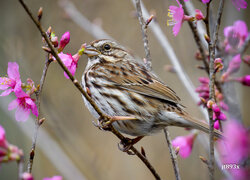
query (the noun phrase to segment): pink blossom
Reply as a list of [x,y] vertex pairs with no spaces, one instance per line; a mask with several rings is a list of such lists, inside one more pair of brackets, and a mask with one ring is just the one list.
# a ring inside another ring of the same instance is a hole
[[0,90],[5,90],[0,96],[6,96],[10,94],[12,92],[16,91],[17,86],[16,86],[18,82],[21,82],[19,71],[19,67],[17,63],[15,62],[8,62],[8,67],[7,71],[8,77],[0,77]]
[[173,26],[173,32],[174,36],[178,36],[177,35],[179,32],[183,22],[186,21],[194,19],[192,18],[194,17],[184,15],[184,11],[181,4],[180,4],[178,0],[176,0],[179,6],[180,7],[174,6],[169,6],[168,12],[168,16],[172,19],[168,20],[167,21],[167,25],[169,26]]
[[[65,54],[62,52],[57,55],[60,57],[64,64],[68,69],[73,76],[75,75],[76,70],[78,61],[80,56],[77,54],[76,53],[73,57],[71,54]],[[66,72],[64,72],[64,76],[68,79],[69,79],[68,74],[67,76]]]
[[221,58],[216,58],[214,61],[214,68],[218,70],[219,71],[220,71],[224,68],[223,63]]
[[5,132],[4,128],[0,125],[0,163],[4,162],[15,161],[20,160],[20,157],[24,155],[23,154],[22,150],[18,149],[19,148],[11,144],[9,144],[5,136]]
[[195,12],[195,16],[196,20],[203,20],[205,18],[201,11],[198,9],[196,9]]
[[218,130],[220,129],[219,120],[216,120],[214,124],[214,128]]
[[229,51],[231,49],[237,49],[241,47],[248,35],[248,29],[246,23],[244,21],[238,20],[239,21],[235,21],[233,26],[228,26],[225,28],[224,29],[224,36],[226,37],[225,41],[226,47],[226,51]]
[[42,179],[44,180],[62,180],[63,179],[62,176],[54,176],[50,178],[48,177]]
[[232,0],[233,5],[235,6],[237,10],[244,9],[248,8],[247,7],[247,2],[244,0]]
[[221,155],[221,159],[223,164],[235,164],[240,165],[240,169],[229,169],[229,170],[232,174],[234,178],[232,179],[246,180],[249,178],[250,172],[248,168],[241,165],[242,164],[247,161],[250,156],[250,131],[249,131],[245,128],[237,121],[232,120],[228,122],[224,128],[224,136],[225,138],[218,141],[218,149]]
[[250,86],[250,75],[247,75],[242,77],[236,78],[234,80],[239,82],[246,86]]
[[8,147],[8,143],[6,139],[5,132],[4,128],[0,125],[0,149],[3,148],[7,148]]
[[60,40],[60,43],[58,48],[58,52],[62,52],[66,45],[69,43],[70,39],[70,32],[68,31],[66,32],[62,35],[62,36]]
[[221,77],[222,81],[227,81],[230,75],[237,72],[240,68],[241,61],[241,57],[240,54],[236,54],[238,55],[235,55],[229,63],[229,65],[227,71],[224,73],[223,73]]
[[191,153],[194,140],[196,136],[196,134],[189,134],[191,135],[183,136],[179,136],[175,138],[172,142],[173,147],[177,148],[178,147],[180,148],[179,153],[182,158],[187,158]]
[[199,79],[200,83],[204,84],[208,84],[209,82],[209,78],[205,77],[199,77]]
[[211,1],[209,0],[202,0],[202,3],[206,4],[204,3],[209,3]]
[[15,92],[15,94],[17,97],[18,98],[14,100],[9,104],[8,109],[8,110],[12,110],[16,108],[17,108],[16,112],[15,113],[15,117],[17,121],[26,121],[28,118],[31,110],[34,115],[38,117],[38,112],[37,107],[34,100],[30,96],[20,89],[19,91]]
[[26,89],[26,93],[30,95],[34,93],[36,90],[35,84],[34,83],[32,79],[28,78],[27,81]]
[[22,180],[34,180],[33,176],[31,176],[33,175],[27,172],[24,172],[22,175]]

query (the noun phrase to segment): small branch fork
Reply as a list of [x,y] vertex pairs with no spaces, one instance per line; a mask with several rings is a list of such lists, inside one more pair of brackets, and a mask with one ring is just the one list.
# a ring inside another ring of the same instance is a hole
[[49,55],[47,55],[45,64],[43,70],[42,77],[41,77],[39,86],[36,92],[35,91],[36,97],[36,104],[38,109],[39,115],[35,123],[35,128],[32,140],[32,144],[30,153],[29,160],[27,168],[27,172],[31,173],[33,164],[33,160],[34,158],[36,145],[38,133],[39,128],[45,119],[43,117],[41,120],[40,109],[41,94],[47,73],[48,68],[51,62],[49,59]]
[[164,130],[165,137],[168,145],[168,146],[171,157],[172,163],[174,169],[175,177],[176,175],[176,180],[181,180],[181,179],[178,166],[177,162],[177,158],[176,153],[172,145],[170,135],[168,130],[167,127]]
[[[152,60],[148,43],[147,32],[146,32],[148,24],[150,23],[153,17],[154,16],[150,16],[150,18],[145,22],[143,18],[142,13],[141,7],[140,0],[135,0],[135,4],[139,21],[141,26],[142,36],[144,44],[144,47],[146,55],[146,61],[145,63],[148,69],[151,70],[152,70]],[[167,128],[165,128],[164,131],[165,137],[168,145],[171,158],[173,166],[174,172],[175,172],[176,180],[180,180],[181,178],[179,172],[178,164],[176,158],[176,154],[172,146],[170,135]]]
[[138,18],[141,26],[142,36],[144,44],[144,46],[146,57],[146,62],[145,62],[147,69],[152,70],[152,61],[150,53],[150,49],[149,49],[147,33],[146,34],[148,24],[149,24],[152,19],[153,16],[151,16],[151,20],[146,22],[145,22],[143,18],[142,13],[141,7],[140,0],[135,0],[137,13]]
[[[100,116],[103,121],[107,121],[112,120],[107,115],[103,114],[96,104],[92,100],[89,95],[85,92],[78,81],[69,71],[58,56],[57,52],[53,46],[50,40],[43,29],[39,21],[35,19],[35,18],[28,7],[24,2],[23,0],[19,0],[19,1],[31,19],[37,27],[40,32],[42,36],[45,40],[47,44],[51,51],[51,53],[55,58],[58,63],[66,73],[69,77],[70,79],[76,87],[81,93],[89,102]],[[151,172],[155,178],[155,179],[160,180],[160,177],[152,166],[147,159],[147,158],[140,153],[132,146],[131,146],[130,150],[138,157],[139,157]],[[125,137],[116,130],[114,128],[111,124],[110,127],[110,131],[117,136],[120,140],[125,141],[126,139]],[[31,154],[32,158],[30,158],[32,162],[30,163],[29,164],[28,168],[31,173],[32,168],[35,149],[33,149],[33,143],[32,145],[32,149]],[[36,141],[35,139],[34,144],[34,148],[35,147]],[[36,132],[35,138],[36,139],[37,134]],[[40,99],[38,102],[40,103]],[[38,129],[37,126],[36,129]]]
[[[215,54],[216,46],[218,38],[218,31],[220,26],[223,8],[224,6],[224,0],[220,0],[220,2],[218,12],[215,23],[214,28],[213,34],[211,34],[211,40],[209,43],[209,55],[210,59],[209,68],[209,80],[210,78],[209,87],[209,99],[213,101],[215,101],[215,71],[214,66]],[[208,109],[209,119],[209,139],[210,143],[209,158],[209,172],[210,180],[213,180],[214,178],[214,128],[213,113],[212,109]],[[209,28],[209,19],[207,23],[207,28]],[[207,11],[209,11],[209,7],[208,6]]]

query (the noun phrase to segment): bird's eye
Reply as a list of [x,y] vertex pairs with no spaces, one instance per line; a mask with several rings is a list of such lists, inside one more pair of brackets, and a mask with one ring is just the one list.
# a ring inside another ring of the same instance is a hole
[[111,49],[111,46],[108,44],[104,44],[104,47],[103,45],[104,50],[106,50],[107,51]]

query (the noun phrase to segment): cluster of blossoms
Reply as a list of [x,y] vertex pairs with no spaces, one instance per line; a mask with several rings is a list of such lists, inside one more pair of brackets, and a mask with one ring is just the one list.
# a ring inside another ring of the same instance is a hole
[[[168,15],[171,19],[167,21],[167,25],[169,26],[173,26],[173,33],[176,37],[179,32],[183,22],[186,21],[195,21],[204,20],[204,17],[201,11],[197,9],[194,11],[196,12],[195,17],[185,15],[184,12],[183,8],[179,1],[180,0],[176,0],[176,1],[178,4],[178,6],[172,6],[174,5],[169,6],[168,13]],[[244,0],[232,0],[233,5],[239,10],[242,9],[246,9],[247,7],[247,2]],[[210,0],[202,0],[202,4],[203,2],[205,4],[210,2]],[[190,0],[184,0],[185,2]]]
[[[13,161],[19,162],[23,156],[23,151],[16,146],[9,143],[6,138],[5,130],[0,124],[0,164],[3,163],[5,163]],[[22,175],[22,180],[34,180],[33,176],[29,173],[25,172]],[[62,180],[62,177],[60,176],[54,176],[50,178],[43,178],[43,180]]]
[[232,179],[236,179],[243,180],[249,179],[250,175],[249,165],[250,149],[250,133],[249,129],[244,128],[238,121],[231,120],[225,125],[224,132],[225,140],[219,140],[218,144],[217,145],[219,151],[221,155],[221,158],[222,164],[226,164],[237,165],[238,167],[229,170],[231,173],[233,177]]
[[[28,118],[31,111],[37,118],[38,116],[38,112],[37,107],[35,103],[35,100],[31,98],[31,96],[36,90],[34,83],[31,79],[27,79],[27,83],[22,83],[20,76],[19,69],[19,65],[15,62],[9,62],[8,65],[7,73],[8,77],[0,77],[0,90],[4,90],[3,91],[0,96],[6,96],[13,92],[17,98],[10,103],[7,110],[11,110],[16,109],[15,116],[16,120],[19,121],[26,121]],[[24,92],[24,89],[26,89],[26,92]]]
[[[240,169],[236,169],[232,170],[232,176],[236,179],[247,179],[250,175],[249,170],[246,165],[249,160],[250,154],[250,135],[249,130],[245,129],[238,121],[229,120],[225,113],[230,109],[224,100],[224,96],[215,85],[215,102],[209,99],[209,78],[205,77],[200,77],[199,79],[200,85],[196,88],[196,92],[199,94],[200,100],[199,105],[203,105],[204,107],[212,110],[213,112],[214,128],[219,129],[221,121],[227,120],[226,125],[223,129],[225,138],[218,142],[218,148],[221,155],[222,164],[235,164],[240,165]],[[222,58],[216,58],[214,61],[214,66],[215,72],[221,72],[221,76],[217,83],[238,82],[245,86],[250,86],[250,75],[246,75],[242,77],[232,77],[233,74],[239,71],[240,67],[242,61],[249,66],[250,64],[250,56],[242,57],[239,51],[245,42],[249,34],[247,26],[244,21],[238,20],[231,26],[225,27],[224,32],[225,39],[222,48],[223,54],[227,56],[229,60],[228,66],[225,67]],[[167,21],[167,25],[173,25],[173,32],[174,36],[177,36],[184,21],[192,21],[196,22],[200,20],[204,20],[205,18],[200,10],[196,9],[195,17],[187,16],[185,14],[182,5],[176,0],[179,6],[169,6],[168,15],[171,19]],[[179,136],[172,140],[173,146],[182,158],[187,158],[191,153],[197,134],[192,132],[185,136]],[[246,9],[247,5],[246,1],[242,0],[232,0],[233,5],[239,10],[242,9]],[[202,0],[202,3],[209,3],[211,0]],[[202,58],[198,52],[197,59]],[[206,40],[210,38],[205,36]]]
[[4,128],[0,125],[0,163],[14,161],[19,161],[20,159],[23,155],[23,151],[21,150],[16,146],[8,143],[7,138],[6,140],[5,132]]
[[[58,37],[52,32],[51,34],[50,29],[47,32],[47,33],[50,37],[53,44],[56,49],[57,47],[58,55],[64,64],[68,69],[70,73],[74,76],[75,74],[78,62],[79,59],[83,53],[83,52],[85,48],[85,44],[82,45],[80,49],[76,54],[72,55],[70,53],[66,53],[66,54],[62,52],[66,46],[70,41],[70,34],[69,32],[65,32],[62,36],[60,40],[60,43],[58,43]],[[65,71],[64,74],[64,75],[68,80],[69,78]],[[53,59],[55,60],[54,57]]]

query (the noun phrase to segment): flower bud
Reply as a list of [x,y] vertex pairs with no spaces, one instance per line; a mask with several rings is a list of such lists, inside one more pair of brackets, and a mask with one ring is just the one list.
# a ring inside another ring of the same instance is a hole
[[201,11],[198,9],[196,9],[195,12],[195,16],[196,20],[203,20],[205,18]]
[[214,69],[218,70],[216,71],[221,71],[222,70],[224,66],[223,65],[222,59],[220,58],[216,58],[214,61]]
[[62,50],[63,52],[63,50],[68,43],[69,43],[70,39],[70,32],[68,31],[66,32],[62,35],[62,36],[60,40],[60,42],[58,50],[59,54]]
[[38,21],[40,21],[42,17],[43,12],[43,8],[41,6],[38,11]]

